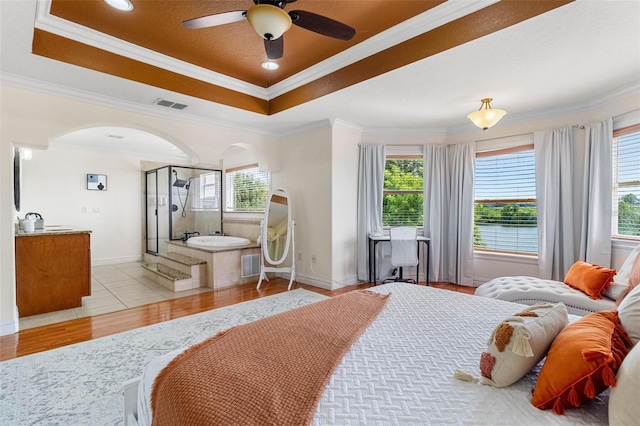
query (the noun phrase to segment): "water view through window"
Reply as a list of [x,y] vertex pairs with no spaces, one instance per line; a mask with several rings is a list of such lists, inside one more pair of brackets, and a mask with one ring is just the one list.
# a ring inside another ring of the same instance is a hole
[[513,252],[537,254],[538,248],[537,227],[515,227],[499,225],[476,225],[481,239],[485,246],[483,249],[495,251]]
[[531,144],[502,150],[476,153],[474,220],[474,249],[526,254],[537,254],[538,249],[537,226],[537,213],[535,183],[534,151]]

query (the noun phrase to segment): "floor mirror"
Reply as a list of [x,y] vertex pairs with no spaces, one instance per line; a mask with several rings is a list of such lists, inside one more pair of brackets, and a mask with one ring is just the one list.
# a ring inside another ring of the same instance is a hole
[[[290,278],[288,289],[290,291],[295,275],[295,243],[294,234],[295,224],[291,214],[291,200],[287,191],[282,189],[272,190],[268,195],[264,218],[261,221],[261,232],[262,262],[260,276],[256,289],[259,289],[263,280],[268,280],[267,272],[282,273],[290,273]],[[290,266],[283,266],[289,257],[290,259]]]

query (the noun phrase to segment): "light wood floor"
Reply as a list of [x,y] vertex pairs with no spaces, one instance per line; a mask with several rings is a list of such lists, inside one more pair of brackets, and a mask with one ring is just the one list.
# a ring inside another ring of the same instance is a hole
[[[287,291],[288,280],[273,279],[259,290],[255,290],[256,284],[249,284],[150,304],[100,315],[81,318],[24,330],[14,334],[0,337],[0,361],[11,359],[60,347],[90,340],[210,310]],[[297,287],[329,296],[333,296],[354,290],[372,287],[370,282],[330,291],[299,283]],[[470,294],[474,294],[475,288],[442,283],[430,283],[431,286]]]

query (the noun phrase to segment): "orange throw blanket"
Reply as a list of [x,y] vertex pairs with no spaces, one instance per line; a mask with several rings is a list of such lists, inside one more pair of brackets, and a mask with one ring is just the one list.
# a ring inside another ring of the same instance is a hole
[[191,347],[171,361],[155,379],[151,399],[154,426],[175,425],[303,425],[311,422],[321,395],[334,370],[354,342],[377,316],[384,306],[389,295],[361,290],[351,292],[246,324],[234,327]]

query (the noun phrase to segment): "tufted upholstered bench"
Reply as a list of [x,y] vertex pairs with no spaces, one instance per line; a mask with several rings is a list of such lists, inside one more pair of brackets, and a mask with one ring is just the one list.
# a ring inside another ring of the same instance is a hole
[[474,295],[519,303],[527,305],[534,305],[540,303],[556,303],[561,302],[565,304],[569,313],[582,316],[595,311],[616,309],[615,299],[629,286],[629,278],[634,262],[640,251],[640,245],[638,245],[631,252],[614,277],[614,281],[609,287],[602,298],[594,300],[579,290],[570,287],[561,281],[547,280],[529,276],[508,276],[495,278],[479,286]]
[[554,303],[561,302],[565,304],[569,313],[582,316],[597,311],[615,309],[615,301],[605,296],[596,300],[592,299],[582,292],[570,287],[562,282],[527,276],[507,276],[493,279],[479,286],[475,291],[475,295],[519,303],[527,305],[533,305],[541,303]]

